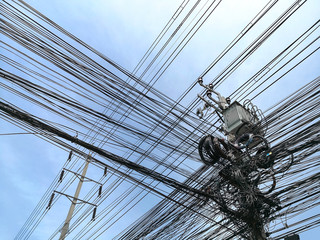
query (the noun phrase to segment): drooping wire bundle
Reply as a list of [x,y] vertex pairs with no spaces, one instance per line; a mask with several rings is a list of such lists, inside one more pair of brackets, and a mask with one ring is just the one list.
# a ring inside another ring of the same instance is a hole
[[[211,194],[207,190],[214,181],[219,169],[204,167],[199,168],[198,155],[195,148],[203,134],[214,131],[211,127],[217,125],[217,116],[211,115],[202,122],[195,115],[195,108],[199,103],[198,99],[191,100],[189,106],[182,106],[181,102],[195,85],[194,83],[176,102],[152,86],[177,55],[171,55],[149,82],[145,82],[97,51],[73,36],[22,1],[12,1],[24,8],[20,10],[6,0],[1,6],[1,33],[13,42],[9,44],[1,42],[5,53],[0,57],[6,67],[1,68],[1,87],[40,108],[46,112],[33,112],[33,108],[26,104],[21,107],[3,99],[1,116],[25,129],[42,137],[62,148],[70,150],[83,158],[87,155],[88,150],[98,153],[94,164],[100,167],[108,166],[114,177],[100,178],[106,184],[102,199],[93,199],[95,187],[85,199],[91,199],[102,206],[109,196],[115,195],[122,182],[130,183],[130,187],[111,205],[107,205],[98,215],[94,224],[90,223],[80,226],[89,214],[90,207],[79,206],[70,232],[77,230],[76,238],[86,237],[91,238],[99,236],[117,221],[118,216],[122,216],[151,192],[164,199],[130,231],[123,234],[123,238],[133,238],[146,235],[151,238],[198,238],[213,237],[222,238],[242,235],[235,230],[232,222],[221,214]],[[318,116],[314,106],[314,99],[310,99],[306,102],[310,112],[303,117],[304,110],[299,103],[308,92],[304,90],[299,101],[296,97],[284,107],[267,116],[267,122],[270,127],[267,137],[277,153],[276,168],[285,171],[293,156],[304,152],[300,159],[311,170],[316,167],[314,153],[319,150],[315,147],[317,142],[309,138],[317,128],[308,128],[300,132],[306,126],[304,122]],[[251,93],[258,95],[266,90],[260,88],[262,83],[272,84],[274,75],[292,61],[311,49],[318,42],[318,37],[288,61],[285,57],[303,44],[304,39],[311,38],[317,33],[319,25],[318,21],[232,94],[234,99],[244,97]],[[279,28],[304,2],[297,1],[262,34],[225,69],[213,80],[213,84],[220,85]],[[27,223],[17,237],[30,236],[29,226],[36,227],[48,202],[49,190],[41,205]],[[243,33],[249,31],[254,24],[275,5],[275,1],[270,1]],[[211,1],[207,8],[203,8],[201,19],[208,17],[219,5],[220,1]],[[278,187],[294,194],[306,194],[286,185],[277,179]],[[298,172],[302,177],[303,168],[297,167],[299,156],[294,156],[294,161],[288,171],[299,168],[292,176]],[[288,123],[292,121],[291,111],[297,115],[296,128]],[[240,34],[226,50],[228,52],[244,34]],[[285,210],[273,214],[274,218],[285,216]],[[308,208],[308,195],[300,210]],[[190,38],[185,38],[178,47],[185,46]],[[200,28],[195,27],[187,36],[192,36]],[[217,58],[204,73],[208,72],[220,58]],[[286,141],[287,137],[298,131],[297,138],[293,137]],[[197,6],[198,1],[187,15],[192,13]],[[282,200],[285,192],[277,193]],[[279,171],[279,176],[291,179]],[[306,183],[298,182],[298,186],[306,186]],[[120,202],[123,206],[120,210],[116,210]],[[203,26],[200,21],[193,26]],[[73,179],[65,184],[65,190]],[[317,87],[312,82],[310,89]],[[52,189],[57,187],[57,178]],[[151,68],[153,60],[145,70]],[[183,49],[176,48],[177,54]],[[58,228],[52,237],[59,232]],[[318,196],[315,192],[313,200]],[[311,145],[313,150],[309,151]]]

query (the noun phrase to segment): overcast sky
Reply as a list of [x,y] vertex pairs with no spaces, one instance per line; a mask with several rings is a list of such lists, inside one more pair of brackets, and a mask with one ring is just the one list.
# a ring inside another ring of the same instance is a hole
[[[126,69],[132,71],[159,33],[181,4],[182,0],[138,0],[134,1],[124,0],[111,1],[95,0],[60,0],[42,1],[28,0],[29,4],[58,24]],[[68,156],[67,152],[35,136],[36,135],[0,135],[0,181],[1,185],[0,206],[1,210],[0,227],[0,239],[13,239],[53,180],[59,173]],[[250,21],[268,2],[264,0],[223,0],[216,10],[208,19],[154,86],[173,99],[177,99],[203,72],[209,65]],[[253,55],[217,89],[226,96],[233,92],[238,86],[249,78],[319,19],[320,1],[316,0],[308,0],[295,14],[268,39]],[[320,55],[318,51],[258,97],[254,101],[261,109],[265,110],[296,90],[320,75]],[[239,43],[238,47],[231,52],[205,76],[204,81],[208,83],[222,70],[276,18],[295,1],[289,0],[281,0],[262,22]],[[57,228],[67,214],[66,210],[70,204],[67,199],[60,198],[57,207],[51,209],[30,239],[47,239]],[[149,197],[147,206],[138,208],[121,223],[123,226],[131,223],[135,215],[141,214],[161,199],[157,197]],[[0,118],[0,134],[13,133],[25,133],[25,131]],[[23,107],[24,103],[0,87],[0,97]],[[186,106],[202,90],[198,85],[182,103]],[[316,239],[319,228],[301,234],[301,239]],[[109,239],[116,230],[111,230],[102,235],[100,239]],[[142,79],[148,81],[148,74]],[[9,40],[0,35],[1,40]],[[320,35],[318,30],[314,36]],[[319,41],[314,48],[319,46]]]

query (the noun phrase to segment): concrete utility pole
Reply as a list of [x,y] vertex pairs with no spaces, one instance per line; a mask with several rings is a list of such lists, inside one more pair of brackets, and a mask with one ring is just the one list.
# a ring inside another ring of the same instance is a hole
[[88,157],[86,160],[86,162],[80,179],[73,199],[66,219],[63,227],[61,231],[61,234],[59,240],[64,240],[67,233],[69,229],[70,221],[72,217],[78,198],[81,189],[83,184],[90,160],[91,156],[89,154]]
[[254,240],[266,240],[267,238],[266,239],[266,234],[262,226],[261,228],[255,229],[252,230],[251,239]]

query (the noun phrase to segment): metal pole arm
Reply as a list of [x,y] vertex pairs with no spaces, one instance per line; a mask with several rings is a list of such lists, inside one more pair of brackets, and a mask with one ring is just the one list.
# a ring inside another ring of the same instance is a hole
[[207,100],[202,96],[199,94],[198,93],[198,97],[205,102],[208,106],[212,107],[217,111],[221,113],[222,113],[222,110],[218,108],[213,104]]

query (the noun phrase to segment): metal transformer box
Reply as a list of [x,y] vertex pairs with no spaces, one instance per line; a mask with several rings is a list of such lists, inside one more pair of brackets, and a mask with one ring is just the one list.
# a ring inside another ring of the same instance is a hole
[[[250,131],[250,129],[248,129],[249,126],[255,124],[258,120],[258,119],[252,116],[249,111],[244,108],[241,104],[236,101],[235,101],[226,109],[222,111],[224,119],[226,131],[236,136],[238,136],[248,131]],[[242,128],[245,124],[247,126],[243,128]]]

